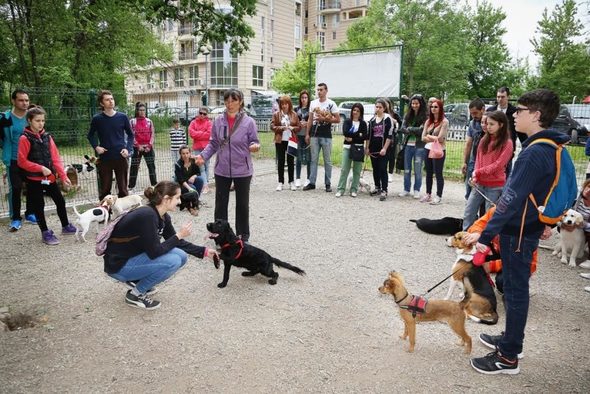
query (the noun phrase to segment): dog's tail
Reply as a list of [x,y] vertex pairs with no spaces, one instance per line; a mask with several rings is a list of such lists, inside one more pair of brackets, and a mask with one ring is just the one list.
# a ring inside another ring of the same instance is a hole
[[73,209],[78,218],[82,217],[81,216],[81,215],[77,210],[75,205],[73,205]]
[[415,223],[418,221],[415,219],[411,219],[408,221]]
[[276,258],[273,258],[273,263],[278,266],[284,268],[288,269],[298,274],[299,275],[306,275],[305,271],[301,269],[286,262],[284,262]]

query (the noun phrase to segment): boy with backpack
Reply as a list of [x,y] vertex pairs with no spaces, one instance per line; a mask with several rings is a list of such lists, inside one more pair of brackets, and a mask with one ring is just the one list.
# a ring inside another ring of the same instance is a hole
[[[558,115],[560,106],[559,97],[552,91],[545,89],[538,89],[522,95],[518,100],[518,106],[514,115],[516,130],[526,134],[527,138],[523,143],[523,149],[518,157],[511,174],[498,201],[495,213],[482,233],[476,246],[479,253],[487,253],[493,237],[499,234],[501,257],[503,263],[506,318],[505,331],[499,335],[480,334],[480,342],[495,350],[484,357],[471,359],[471,366],[480,373],[489,374],[519,374],[518,358],[523,350],[524,332],[528,315],[530,267],[534,250],[537,248],[540,238],[546,239],[551,235],[547,230],[551,218],[547,219],[540,213],[543,209],[551,206],[558,195],[563,195],[562,208],[571,207],[577,194],[574,168],[568,153],[562,145],[569,141],[571,137],[557,131],[548,129]],[[558,178],[563,185],[553,188],[553,183]],[[550,216],[549,210],[545,209],[544,216]]]

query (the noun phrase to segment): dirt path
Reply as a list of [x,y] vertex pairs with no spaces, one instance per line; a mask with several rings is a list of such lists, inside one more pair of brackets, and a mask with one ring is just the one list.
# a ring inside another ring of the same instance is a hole
[[[473,371],[450,329],[439,323],[418,325],[416,353],[407,354],[399,337],[403,327],[393,300],[378,293],[377,288],[392,268],[403,273],[410,290],[420,294],[449,273],[455,252],[445,247],[443,237],[421,233],[409,219],[423,217],[462,216],[463,185],[447,182],[442,206],[423,205],[410,198],[394,197],[383,203],[362,193],[356,200],[347,196],[337,199],[321,189],[308,192],[275,191],[275,174],[258,175],[252,187],[251,212],[252,243],[308,271],[304,279],[283,269],[277,286],[269,286],[263,277],[244,278],[235,269],[225,290],[215,287],[223,275],[210,264],[191,257],[186,267],[162,287],[156,298],[163,302],[160,310],[146,313],[126,306],[123,301],[125,289],[103,273],[101,259],[94,255],[92,242],[84,244],[66,238],[58,248],[41,245],[38,229],[28,225],[16,234],[2,233],[2,259],[0,263],[0,306],[47,317],[47,322],[31,329],[0,333],[0,393],[57,392],[357,392],[543,392],[584,393],[590,391],[590,295],[582,290],[588,283],[578,276],[579,269],[569,269],[542,249],[538,273],[533,277],[531,305],[520,375],[487,377]],[[500,323],[493,328],[467,322],[467,330],[474,340],[473,356],[488,353],[476,338],[480,332],[500,333],[504,324],[503,306],[500,302]],[[193,241],[202,245],[206,222],[213,218],[212,195],[209,204],[194,222]],[[401,190],[401,177],[397,174],[389,194]],[[172,215],[177,225],[190,217],[184,212]],[[446,291],[446,283],[432,297],[442,298]],[[54,214],[49,221],[55,230],[59,223]]]

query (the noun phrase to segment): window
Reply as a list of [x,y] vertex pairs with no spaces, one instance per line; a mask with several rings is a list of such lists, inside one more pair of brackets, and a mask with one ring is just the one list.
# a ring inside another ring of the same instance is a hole
[[338,14],[334,14],[332,18],[332,24],[333,28],[337,28],[339,24],[340,19],[340,15]]
[[167,78],[168,80],[167,71],[168,70],[161,70],[159,73],[159,80],[160,80],[159,84],[161,89],[166,88],[168,87]]
[[184,82],[183,69],[181,68],[175,68],[174,71],[174,86],[177,87],[184,87]]
[[197,86],[198,84],[198,66],[193,66],[189,67],[189,86]]
[[153,75],[151,72],[147,72],[149,73],[146,76],[146,83],[147,89],[155,89],[155,85],[153,77]]
[[265,34],[265,17],[263,16],[261,16],[261,37],[264,38]]
[[274,20],[271,19],[270,22],[270,39],[273,39],[274,37]]
[[179,60],[187,60],[196,58],[195,53],[194,45],[192,41],[188,41],[180,43]]
[[262,87],[263,85],[263,67],[261,66],[254,66],[256,65],[252,66],[252,75],[253,73],[252,85],[258,87]]
[[264,62],[265,44],[264,42],[261,42],[261,62]]
[[321,50],[325,50],[325,33],[323,32],[318,32],[318,40],[320,43],[320,48]]
[[332,34],[332,39],[335,40],[336,40],[336,31],[333,31]]
[[301,3],[296,3],[295,6],[296,7],[295,10],[295,15],[297,16],[301,16],[301,10],[302,6]]
[[238,87],[238,68],[237,57],[230,52],[230,45],[227,43],[219,43],[217,42],[212,45],[210,69],[211,83],[211,87],[223,88],[226,87]]
[[272,43],[270,43],[270,51],[269,60],[271,64],[273,62],[274,52],[274,44]]

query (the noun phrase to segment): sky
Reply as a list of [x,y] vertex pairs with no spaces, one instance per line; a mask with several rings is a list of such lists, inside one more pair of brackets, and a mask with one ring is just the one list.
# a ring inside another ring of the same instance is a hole
[[[490,0],[491,4],[497,8],[502,8],[506,15],[503,26],[506,28],[507,32],[504,36],[504,40],[508,48],[513,59],[517,57],[523,58],[528,57],[531,68],[535,70],[538,63],[537,57],[529,40],[534,37],[538,22],[541,18],[544,9],[547,8],[550,16],[556,4],[560,4],[563,1],[551,0]],[[586,5],[582,4],[578,0],[578,18],[585,20],[579,16],[581,12],[586,10]],[[477,0],[466,0],[469,4],[475,7]]]

